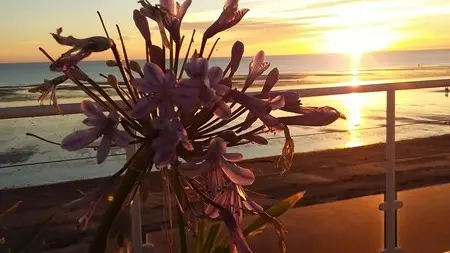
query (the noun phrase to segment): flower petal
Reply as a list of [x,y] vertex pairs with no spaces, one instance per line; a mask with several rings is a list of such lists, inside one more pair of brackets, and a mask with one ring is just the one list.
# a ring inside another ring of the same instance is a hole
[[76,131],[64,138],[61,144],[61,147],[69,151],[74,151],[86,147],[91,143],[101,136],[101,132],[98,128],[94,127],[95,128],[92,128],[81,130]]
[[224,120],[225,120],[230,118],[232,113],[230,107],[227,105],[222,101],[219,101],[217,105],[215,112],[214,110],[215,115]]
[[132,138],[127,132],[119,130],[116,129],[113,134],[113,139],[115,144],[120,147],[124,147],[128,146],[133,139]]
[[149,82],[148,82],[142,78],[136,78],[132,80],[132,84],[138,91],[146,93],[150,93],[153,92],[152,88]]
[[102,118],[106,119],[106,117],[96,104],[90,101],[86,100],[85,100],[81,102],[81,109],[86,116],[92,118]]
[[231,54],[230,67],[231,74],[229,75],[232,76],[236,72],[239,67],[244,51],[244,45],[242,42],[238,41],[236,41],[233,45]]
[[264,51],[260,50],[254,57],[250,67],[251,67],[251,72],[255,71],[257,69],[264,64],[265,60],[265,55]]
[[180,21],[181,22],[183,18],[187,11],[187,10],[190,6],[192,2],[192,0],[185,0],[181,5],[178,11],[177,15]]
[[145,41],[149,42],[150,38],[150,31],[148,22],[146,17],[138,10],[134,10],[133,13],[133,18],[136,26],[140,32],[143,37]]
[[278,96],[276,97],[272,99],[271,98],[270,104],[272,108],[272,110],[275,110],[283,108],[285,105],[285,101],[283,96]]
[[104,162],[108,155],[111,147],[112,142],[112,138],[108,135],[104,135],[101,141],[97,151],[97,157],[96,155],[97,160],[97,164],[100,164]]
[[210,82],[210,84],[217,84],[222,80],[223,76],[223,72],[221,68],[216,66],[214,66],[209,69],[207,74]]
[[150,85],[157,85],[162,83],[165,75],[163,71],[159,66],[152,62],[148,63],[147,62],[144,66],[144,75],[145,81],[149,82]]
[[262,90],[262,93],[267,93],[271,91],[271,90],[277,82],[279,78],[279,70],[276,68],[275,68],[271,70],[267,76],[265,83]]
[[108,121],[103,118],[95,118],[91,117],[83,120],[83,124],[87,125],[88,126],[94,126],[100,128],[104,127],[107,123],[107,122]]
[[[221,193],[212,200],[217,204],[222,206],[226,206],[230,200],[232,192],[227,188]],[[219,217],[219,210],[217,209],[212,205],[208,205],[205,210],[205,215],[211,218],[215,218]]]
[[283,124],[288,125],[316,126],[323,126],[328,125],[340,118],[345,119],[345,116],[334,108],[327,106],[323,107],[315,108],[309,108],[306,110],[304,115],[300,115],[287,117],[280,117],[279,119]]
[[240,153],[225,153],[221,155],[228,161],[233,162],[237,162],[243,160],[243,155]]
[[208,167],[207,166],[203,166],[203,164],[197,164],[189,162],[187,163],[183,163],[178,166],[178,171],[179,169],[180,174],[186,177],[193,178],[197,177],[206,172],[207,172]]
[[140,119],[148,117],[149,112],[155,109],[156,109],[156,104],[148,97],[142,97],[134,106],[132,112],[132,116],[135,118]]
[[254,182],[255,178],[254,174],[251,170],[243,168],[231,162],[224,160],[226,159],[221,159],[220,162],[221,167],[223,171],[227,176],[230,180],[236,184],[243,185],[250,185]]

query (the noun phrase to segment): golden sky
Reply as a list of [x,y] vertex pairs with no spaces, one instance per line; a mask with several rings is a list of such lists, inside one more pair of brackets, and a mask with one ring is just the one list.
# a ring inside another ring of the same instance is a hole
[[[365,51],[384,50],[408,50],[449,48],[450,38],[450,0],[444,0],[278,0],[274,1],[258,0],[240,0],[240,7],[250,9],[244,20],[233,29],[219,34],[221,38],[215,56],[226,56],[230,54],[231,45],[238,39],[245,43],[245,55],[252,55],[261,49],[272,55],[339,52],[357,54]],[[96,14],[97,10],[101,11],[110,33],[115,33],[115,24],[119,24],[125,37],[130,58],[137,59],[144,58],[143,40],[134,25],[131,12],[140,5],[134,0],[80,0],[76,1],[60,0],[19,1],[5,0],[0,11],[0,62],[47,61],[36,48],[42,46],[55,56],[67,50],[55,43],[49,34],[59,27],[64,27],[64,34],[85,37],[104,34]],[[201,41],[201,33],[219,16],[225,0],[194,0],[185,18],[181,33],[189,37],[193,28],[197,29],[196,42]],[[90,59],[108,59],[109,53],[93,55]],[[157,30],[152,28],[154,38],[158,36]],[[211,40],[207,49],[213,44]]]

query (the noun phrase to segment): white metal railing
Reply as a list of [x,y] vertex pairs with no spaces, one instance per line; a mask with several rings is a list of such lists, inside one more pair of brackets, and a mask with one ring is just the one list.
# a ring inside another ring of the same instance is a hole
[[[397,210],[402,207],[403,203],[397,199],[397,193],[395,181],[395,92],[398,90],[406,90],[430,88],[445,87],[450,86],[450,79],[434,79],[432,80],[409,81],[386,83],[371,84],[356,86],[339,86],[319,88],[295,89],[289,90],[296,92],[302,97],[310,97],[345,94],[356,93],[381,92],[386,92],[386,162],[386,188],[384,196],[384,202],[380,204],[379,209],[384,212],[384,216],[385,224],[384,228],[385,240],[384,238],[385,249],[380,252],[387,253],[397,253],[402,251],[398,246],[397,235]],[[0,108],[0,119],[8,119],[58,115],[53,106],[26,106],[22,107]],[[132,207],[133,219],[133,253],[140,253],[142,244],[141,219],[139,196],[137,195]],[[77,114],[82,112],[78,103],[59,105],[65,114]],[[134,146],[127,147],[127,159],[136,151]]]

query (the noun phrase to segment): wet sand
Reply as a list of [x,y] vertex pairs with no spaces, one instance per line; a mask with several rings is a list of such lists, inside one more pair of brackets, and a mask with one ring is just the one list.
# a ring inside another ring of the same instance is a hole
[[[382,193],[384,189],[384,143],[362,147],[295,154],[292,170],[281,177],[275,167],[277,157],[272,157],[245,161],[242,165],[253,169],[258,176],[255,184],[249,189],[274,197],[270,199],[254,198],[265,206],[269,205],[295,192],[307,190],[306,195],[298,206],[305,206]],[[61,204],[80,196],[76,189],[87,191],[99,185],[102,179],[94,179],[50,185],[0,191],[0,210],[4,210],[8,206],[19,200],[24,201],[16,212],[6,217],[0,235],[5,236],[12,247],[16,247],[22,239],[32,231],[35,225],[49,216]],[[450,135],[429,138],[401,141],[397,145],[397,184],[399,189],[408,189],[450,182]],[[93,230],[100,219],[107,202],[100,203],[98,211],[94,217],[92,227],[85,233],[80,233],[76,227],[76,221],[86,211],[82,209],[74,210],[57,216],[32,247],[32,252],[45,249],[60,248],[89,241]],[[149,184],[153,196],[143,204],[143,225],[145,231],[156,231],[165,223],[161,210],[161,186],[158,173],[153,173]]]

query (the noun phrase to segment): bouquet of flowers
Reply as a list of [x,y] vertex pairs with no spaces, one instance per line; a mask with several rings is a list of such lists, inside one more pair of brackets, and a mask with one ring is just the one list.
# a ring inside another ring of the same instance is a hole
[[[98,200],[102,198],[109,187],[116,185],[113,198],[104,214],[89,252],[94,253],[110,251],[114,241],[122,241],[114,247],[128,247],[122,242],[132,239],[112,231],[119,218],[132,202],[135,193],[145,188],[146,177],[154,170],[159,170],[165,186],[166,208],[173,206],[176,211],[179,236],[179,248],[181,252],[188,252],[186,237],[196,238],[195,252],[253,252],[246,241],[251,232],[267,223],[273,225],[279,233],[281,251],[286,250],[283,238],[284,229],[281,225],[270,212],[251,199],[245,188],[256,180],[253,171],[238,165],[243,158],[242,154],[230,152],[230,148],[246,144],[270,145],[264,135],[268,133],[284,133],[285,142],[278,164],[281,174],[289,169],[294,152],[294,142],[290,135],[289,126],[324,126],[344,116],[332,107],[303,107],[298,93],[287,91],[271,91],[279,77],[279,71],[275,67],[265,76],[261,76],[270,66],[263,51],[259,51],[248,65],[249,70],[244,83],[239,87],[232,81],[244,55],[244,44],[238,40],[234,43],[228,65],[224,69],[208,64],[218,39],[208,54],[206,48],[209,40],[218,34],[237,25],[249,10],[239,8],[237,0],[226,0],[222,13],[214,23],[204,31],[200,48],[192,49],[195,33],[194,29],[189,44],[180,33],[183,17],[191,4],[191,0],[185,0],[181,5],[173,0],[160,0],[159,5],[154,5],[145,0],[140,0],[141,9],[133,11],[133,18],[145,44],[145,64],[141,67],[138,62],[129,60],[124,43],[121,38],[122,53],[110,37],[99,14],[106,36],[97,36],[81,39],[70,36],[64,37],[62,28],[51,34],[58,43],[71,48],[55,60],[41,48],[40,50],[51,60],[50,69],[62,75],[32,90],[41,92],[40,102],[50,93],[54,105],[59,109],[55,93],[57,85],[69,79],[91,98],[81,102],[81,108],[86,117],[82,122],[87,128],[73,132],[61,141],[61,148],[70,151],[88,148],[96,148],[98,164],[105,162],[112,147],[136,146],[136,153],[101,187],[86,194],[82,199],[69,202],[67,207],[82,203],[91,203],[89,211],[79,222],[86,227]],[[104,76],[108,84],[112,86],[120,99],[116,100],[106,93],[103,87],[84,73],[76,64],[94,53],[111,49],[115,61],[109,60],[106,65],[118,68],[121,74],[120,81],[113,75]],[[250,227],[242,228],[243,212],[260,215],[259,220]],[[155,22],[158,26],[162,44],[155,46],[149,27],[149,21]],[[259,77],[265,77],[264,86],[257,92],[247,92],[255,81]],[[276,117],[271,114],[276,110],[288,111],[290,116]],[[187,54],[184,58],[179,55],[183,47]],[[290,207],[299,199],[301,195],[296,195],[294,203]],[[229,233],[220,233],[221,228]]]

